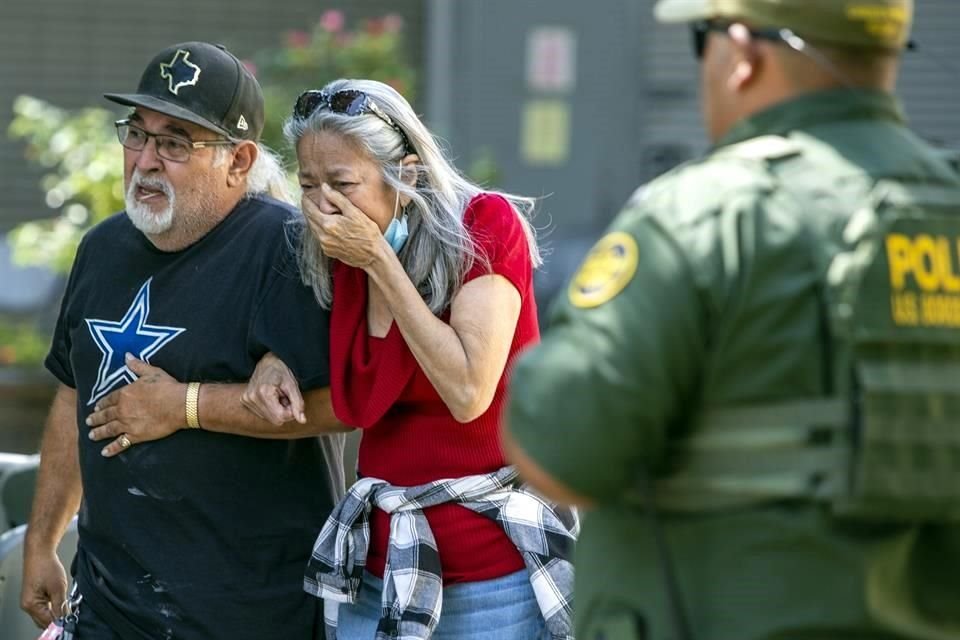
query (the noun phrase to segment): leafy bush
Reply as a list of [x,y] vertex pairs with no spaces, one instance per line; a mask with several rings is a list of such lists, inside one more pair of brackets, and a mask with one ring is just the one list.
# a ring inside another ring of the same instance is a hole
[[58,215],[52,219],[25,223],[11,233],[15,260],[23,264],[44,265],[65,273],[71,265],[81,236],[88,227],[123,208],[122,155],[112,124],[115,117],[110,111],[100,108],[90,108],[72,112],[61,109],[35,98],[21,95],[14,103],[14,118],[9,129],[10,136],[26,141],[26,159],[47,169],[41,181],[47,206],[56,211]]
[[49,339],[31,323],[21,322],[0,322],[0,366],[12,366],[35,367],[41,364],[49,346]]
[[400,16],[392,15],[363,21],[356,29],[348,29],[342,12],[328,9],[310,31],[295,30],[285,33],[283,46],[263,51],[254,56],[252,67],[263,87],[267,115],[263,138],[268,145],[285,154],[289,161],[292,154],[283,141],[282,124],[289,115],[297,96],[305,89],[317,89],[336,78],[364,78],[377,80],[391,85],[412,103],[414,99],[414,69],[407,63],[402,40],[403,21]]

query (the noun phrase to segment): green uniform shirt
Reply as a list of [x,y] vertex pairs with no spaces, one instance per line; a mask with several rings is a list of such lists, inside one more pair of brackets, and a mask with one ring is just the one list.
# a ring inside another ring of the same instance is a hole
[[[835,90],[806,96],[772,108],[741,124],[705,159],[682,166],[639,190],[555,306],[543,342],[522,358],[513,372],[508,420],[515,439],[550,474],[599,505],[587,514],[576,554],[577,639],[676,638],[651,526],[643,511],[623,499],[646,467],[661,475],[670,467],[669,443],[689,431],[692,417],[702,409],[828,395],[842,391],[847,381],[834,381],[819,288],[823,286],[822,268],[810,256],[839,244],[841,232],[877,178],[921,180],[960,188],[958,174],[942,155],[909,132],[893,99],[882,92]],[[750,640],[764,638],[960,638],[960,526],[857,525],[834,519],[825,508],[807,501],[705,514],[662,513],[661,519],[696,640]]]

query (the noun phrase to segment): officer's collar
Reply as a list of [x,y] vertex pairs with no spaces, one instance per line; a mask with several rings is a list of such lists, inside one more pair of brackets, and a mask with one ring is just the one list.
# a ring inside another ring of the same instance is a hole
[[778,104],[760,112],[738,123],[716,146],[720,147],[765,135],[785,135],[792,131],[830,122],[857,119],[889,120],[901,123],[906,122],[903,113],[896,99],[888,93],[875,90],[842,88],[814,92]]

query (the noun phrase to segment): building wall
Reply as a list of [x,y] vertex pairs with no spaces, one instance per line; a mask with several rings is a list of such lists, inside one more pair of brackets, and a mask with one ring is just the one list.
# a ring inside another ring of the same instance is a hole
[[156,52],[171,44],[191,40],[206,40],[223,43],[240,58],[248,58],[261,49],[280,45],[287,30],[311,28],[325,9],[335,6],[344,8],[349,23],[358,18],[396,13],[405,17],[407,42],[412,61],[420,61],[423,3],[419,1],[359,0],[340,3],[312,0],[167,0],[153,4],[118,0],[1,0],[0,5],[0,190],[5,195],[0,202],[0,234],[22,220],[50,216],[39,187],[40,171],[24,163],[22,144],[9,140],[5,133],[12,116],[12,104],[17,95],[29,94],[66,108],[97,106],[116,108],[101,97],[105,91],[133,91],[144,66]]

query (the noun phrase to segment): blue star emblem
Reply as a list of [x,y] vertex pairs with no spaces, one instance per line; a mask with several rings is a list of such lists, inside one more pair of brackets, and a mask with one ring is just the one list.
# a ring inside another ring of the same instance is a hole
[[189,61],[190,52],[182,49],[178,49],[173,59],[168,63],[160,63],[160,69],[161,77],[168,80],[168,88],[171,93],[177,95],[180,88],[184,86],[191,86],[196,84],[201,72],[200,67]]
[[125,364],[125,354],[129,353],[142,360],[147,361],[163,347],[187,329],[183,328],[162,326],[147,324],[150,307],[150,278],[142,286],[122,319],[116,322],[107,320],[85,319],[92,338],[102,354],[97,380],[93,387],[88,406],[93,404],[120,384],[132,382],[138,378]]

